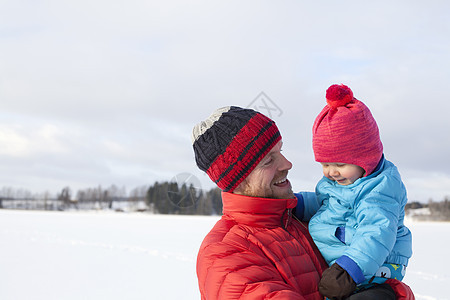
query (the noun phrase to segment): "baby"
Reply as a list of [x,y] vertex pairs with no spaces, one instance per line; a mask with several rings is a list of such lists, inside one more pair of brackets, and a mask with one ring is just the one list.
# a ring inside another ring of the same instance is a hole
[[344,85],[332,85],[326,92],[327,104],[317,117],[313,126],[313,149],[316,161],[322,164],[324,177],[317,183],[316,194],[304,192],[295,195],[299,200],[295,215],[304,220],[318,209],[309,224],[310,233],[325,259],[330,266],[324,273],[319,284],[319,292],[330,299],[344,299],[352,293],[370,288],[391,278],[402,280],[409,260],[412,254],[412,243],[410,230],[404,225],[404,207],[407,202],[406,190],[396,166],[385,158],[377,124],[370,111],[365,104],[353,97],[351,89]]

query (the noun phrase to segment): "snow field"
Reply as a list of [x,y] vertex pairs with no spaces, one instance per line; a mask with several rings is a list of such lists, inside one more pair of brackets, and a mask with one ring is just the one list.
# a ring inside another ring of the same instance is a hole
[[[103,212],[55,212],[0,210],[0,298],[5,300],[42,299],[48,300],[57,299],[109,299],[199,299],[195,265],[197,252],[203,238],[220,217],[150,215],[146,214],[127,214]],[[448,250],[450,245],[450,223],[423,223],[407,222],[413,234],[414,253],[407,271],[404,281],[411,286],[418,300],[449,299],[448,293],[450,285]]]

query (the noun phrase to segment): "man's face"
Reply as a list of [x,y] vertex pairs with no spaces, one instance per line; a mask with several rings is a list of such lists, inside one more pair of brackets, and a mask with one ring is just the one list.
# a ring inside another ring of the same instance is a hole
[[234,191],[234,193],[254,197],[270,198],[285,199],[294,198],[291,185],[287,178],[288,170],[292,169],[292,164],[281,153],[282,141],[279,141],[259,163],[255,168]]

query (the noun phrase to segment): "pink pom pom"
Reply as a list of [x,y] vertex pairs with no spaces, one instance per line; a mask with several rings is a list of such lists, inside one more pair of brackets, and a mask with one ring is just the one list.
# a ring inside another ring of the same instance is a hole
[[329,106],[333,108],[338,108],[336,107],[344,106],[348,103],[353,100],[353,93],[351,89],[347,86],[342,84],[338,85],[339,84],[334,84],[329,87],[326,92],[326,99]]

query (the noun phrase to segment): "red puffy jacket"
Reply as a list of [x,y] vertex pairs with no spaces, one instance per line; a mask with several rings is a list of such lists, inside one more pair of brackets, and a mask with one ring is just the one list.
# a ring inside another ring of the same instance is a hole
[[202,299],[304,299],[323,299],[318,290],[318,283],[322,275],[322,271],[328,267],[313,242],[307,230],[307,225],[291,220],[291,211],[297,204],[297,199],[272,199],[248,197],[230,193],[222,193],[223,207],[223,216],[205,238],[200,248],[197,261],[197,272]]
[[[297,199],[272,199],[248,197],[229,193],[222,193],[223,207],[223,216],[205,238],[200,248],[197,261],[197,272],[202,299],[324,299],[318,292],[318,283],[324,270],[328,267],[317,249],[310,236],[306,224],[291,220],[289,211],[297,205]],[[398,300],[414,300],[414,296],[410,288],[402,282],[390,278],[387,282],[394,290]]]

